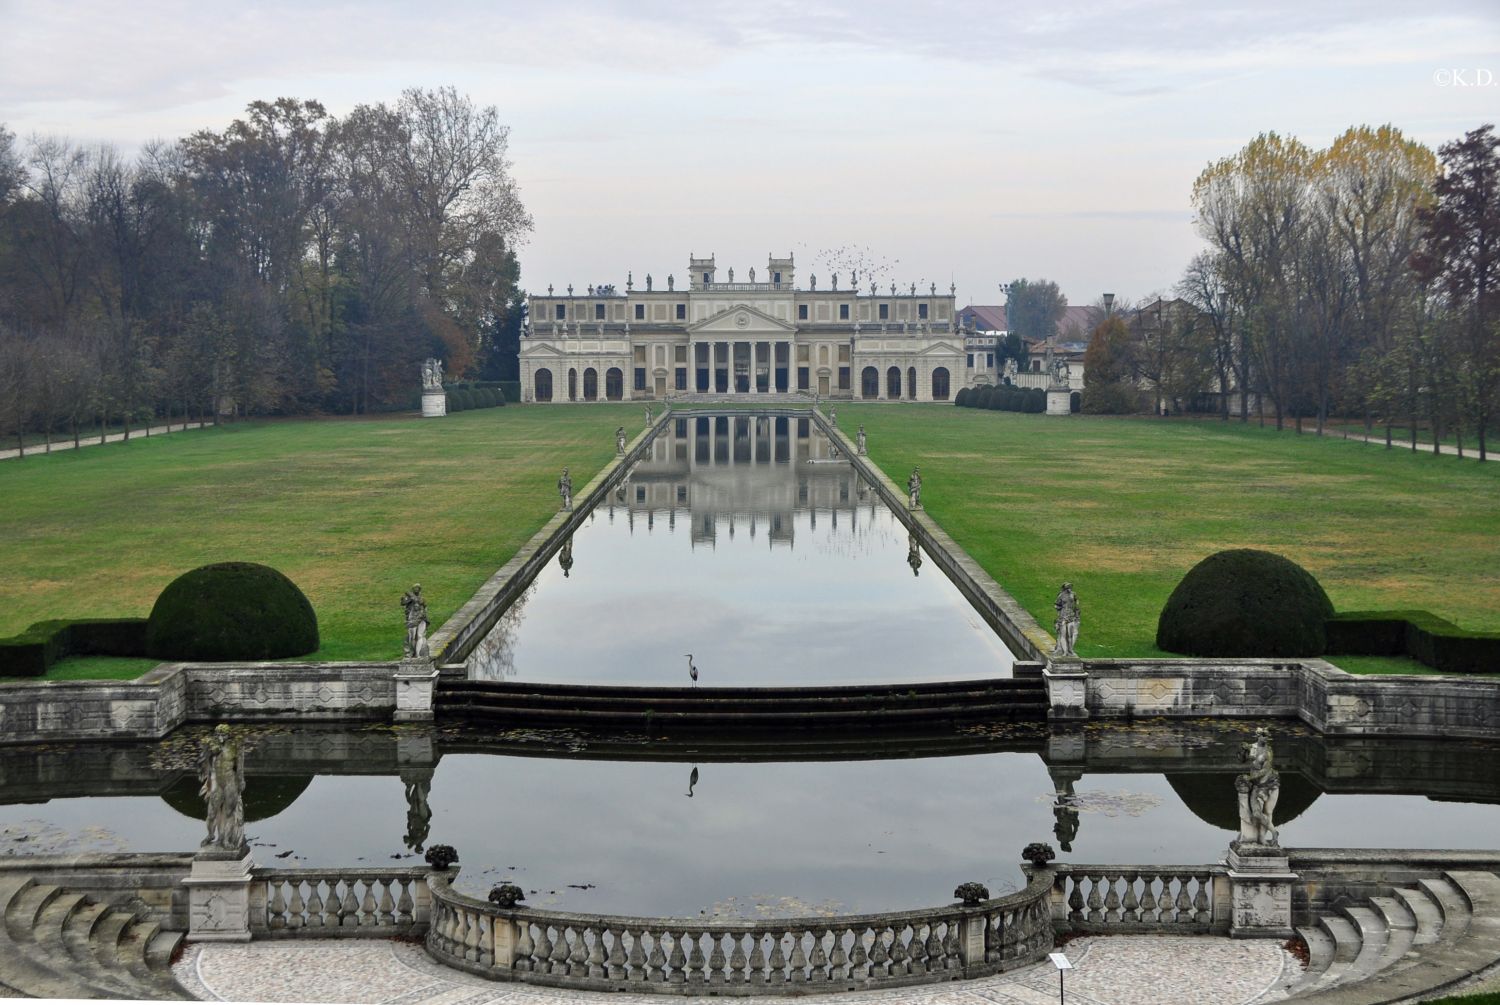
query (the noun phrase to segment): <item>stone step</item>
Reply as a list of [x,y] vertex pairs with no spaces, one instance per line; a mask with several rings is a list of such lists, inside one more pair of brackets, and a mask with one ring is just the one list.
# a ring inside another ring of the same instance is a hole
[[1443,930],[1443,920],[1442,913],[1433,899],[1421,888],[1399,888],[1394,891],[1395,896],[1403,902],[1416,919],[1416,927],[1414,945],[1419,946],[1427,945],[1438,941]]
[[69,958],[69,965],[90,982],[98,986],[111,988],[118,997],[134,997],[135,990],[128,981],[121,980],[118,975],[105,968],[95,956],[92,940],[102,920],[115,910],[110,905],[91,902],[82,905],[70,915],[62,929],[62,940]]
[[147,920],[135,920],[127,927],[116,946],[116,956],[120,965],[139,981],[150,983],[156,975],[149,964],[147,957],[147,949],[160,930],[159,923]]
[[1309,954],[1309,962],[1302,974],[1288,986],[1288,997],[1293,996],[1300,991],[1312,987],[1326,971],[1334,958],[1334,941],[1322,928],[1314,926],[1300,926],[1296,930],[1308,946]]
[[55,885],[32,883],[19,891],[15,897],[7,904],[4,915],[4,927],[12,940],[28,939],[34,926],[37,914],[53,899],[61,893],[61,889]]
[[1387,931],[1387,940],[1378,969],[1383,970],[1400,963],[1405,960],[1414,943],[1416,931],[1416,917],[1403,901],[1393,896],[1372,896],[1369,904],[1382,918]]
[[1318,918],[1317,925],[1333,942],[1333,955],[1322,975],[1310,986],[1313,991],[1319,991],[1342,982],[1359,953],[1361,941],[1359,930],[1348,918],[1340,916],[1326,916]]
[[147,946],[146,954],[148,965],[155,974],[170,976],[170,969],[173,957],[185,939],[185,933],[164,930],[158,932]]
[[1374,909],[1364,906],[1351,906],[1343,909],[1343,913],[1356,925],[1360,934],[1360,947],[1357,955],[1346,972],[1341,983],[1352,983],[1365,980],[1375,975],[1385,963],[1384,953],[1388,943],[1389,933],[1383,917]]
[[1424,878],[1419,880],[1418,884],[1436,904],[1443,917],[1443,940],[1450,941],[1459,938],[1467,928],[1471,917],[1468,901],[1458,889],[1445,878]]
[[[34,883],[10,885],[13,895],[5,906],[5,924],[0,926],[0,982],[26,996],[42,998],[102,998],[121,997],[121,992],[111,986],[93,984],[73,966],[61,937],[61,923],[85,898],[79,894],[67,894],[54,885]],[[43,916],[48,927],[40,932],[33,926]]]
[[90,939],[90,950],[99,964],[112,972],[118,968],[118,943],[124,932],[134,920],[134,913],[116,908],[100,920],[95,926]]

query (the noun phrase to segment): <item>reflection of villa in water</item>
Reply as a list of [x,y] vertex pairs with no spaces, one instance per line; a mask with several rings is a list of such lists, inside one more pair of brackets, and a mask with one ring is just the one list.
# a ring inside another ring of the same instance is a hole
[[652,441],[649,450],[616,491],[612,504],[625,506],[632,520],[640,514],[653,524],[664,515],[674,527],[679,517],[691,520],[693,543],[713,543],[721,533],[765,533],[770,544],[794,541],[793,513],[809,511],[814,528],[819,511],[830,513],[835,526],[841,512],[854,519],[855,506],[875,503],[859,476],[828,439],[810,427],[810,419],[784,416],[725,416],[677,418]]

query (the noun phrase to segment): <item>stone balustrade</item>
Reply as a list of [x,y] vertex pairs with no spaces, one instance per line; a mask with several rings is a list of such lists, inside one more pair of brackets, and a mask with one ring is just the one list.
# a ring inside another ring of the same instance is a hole
[[1053,867],[1052,918],[1059,928],[1075,931],[1221,933],[1230,930],[1230,882],[1224,866],[1126,866],[1058,864]]
[[401,934],[419,934],[428,927],[432,903],[426,866],[396,868],[346,869],[288,869],[254,868],[250,891],[250,928],[254,937],[382,937]]
[[792,994],[918,984],[991,974],[1041,960],[1055,943],[1048,901],[1053,885],[1051,874],[1043,869],[1018,893],[968,908],[957,904],[935,909],[854,916],[722,921],[585,915],[500,907],[455,893],[442,873],[432,875],[432,916],[426,939],[427,952],[439,961],[492,979],[597,990],[731,995]]

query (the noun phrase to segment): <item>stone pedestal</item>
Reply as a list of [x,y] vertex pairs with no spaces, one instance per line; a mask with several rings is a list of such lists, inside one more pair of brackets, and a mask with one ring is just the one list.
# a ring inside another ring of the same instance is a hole
[[1299,878],[1289,870],[1289,861],[1280,846],[1260,845],[1236,841],[1232,844],[1226,861],[1231,888],[1231,938],[1290,938],[1294,931],[1292,925],[1292,885]]
[[424,389],[422,396],[422,417],[442,417],[446,415],[446,393],[440,389]]
[[1088,677],[1081,660],[1057,659],[1049,663],[1042,674],[1047,686],[1049,705],[1049,720],[1080,720],[1088,717],[1086,698],[1086,684]]
[[434,717],[433,710],[435,686],[439,673],[431,660],[403,660],[394,676],[396,688],[396,706],[392,719],[397,722],[431,721]]
[[250,941],[250,897],[252,858],[247,847],[236,851],[204,850],[194,858],[190,874],[183,882],[188,888],[189,902],[189,941]]
[[1071,389],[1064,387],[1049,387],[1046,393],[1046,415],[1071,415]]

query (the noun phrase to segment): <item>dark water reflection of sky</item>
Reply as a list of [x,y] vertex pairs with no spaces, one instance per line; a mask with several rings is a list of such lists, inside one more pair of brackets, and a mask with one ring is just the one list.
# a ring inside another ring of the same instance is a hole
[[787,461],[786,419],[773,430],[770,419],[733,421],[690,420],[658,437],[654,457],[637,465],[628,482],[575,533],[570,552],[553,561],[470,664],[475,676],[567,682],[687,685],[687,653],[693,653],[703,685],[830,684],[1009,676],[1012,655],[924,553],[914,576],[909,534],[847,463],[828,457],[828,442],[819,435],[797,437],[794,464]]

